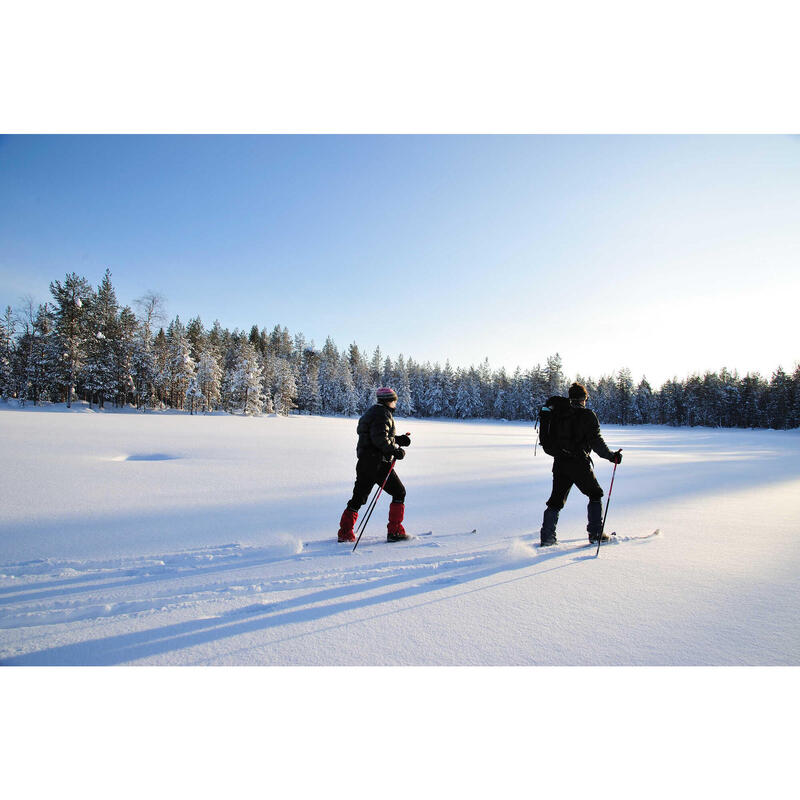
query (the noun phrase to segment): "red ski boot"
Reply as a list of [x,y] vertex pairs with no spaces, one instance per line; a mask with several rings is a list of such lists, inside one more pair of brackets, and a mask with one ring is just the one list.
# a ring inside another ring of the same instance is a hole
[[391,542],[407,540],[411,538],[406,533],[403,527],[402,522],[404,518],[404,504],[392,502],[389,508],[389,522],[387,526],[387,541]]
[[358,512],[350,509],[346,508],[341,517],[338,535],[338,542],[355,542],[356,538],[354,532],[354,526],[358,516]]

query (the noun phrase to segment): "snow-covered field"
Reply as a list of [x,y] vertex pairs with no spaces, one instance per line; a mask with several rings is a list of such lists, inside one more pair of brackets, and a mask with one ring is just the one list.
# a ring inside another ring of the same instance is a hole
[[[388,499],[382,497],[357,550],[335,542],[336,527],[354,480],[354,419],[199,416],[10,408],[0,405],[0,490],[0,664],[18,665],[798,665],[800,657],[800,432],[604,427],[611,448],[623,447],[624,462],[617,472],[606,528],[618,534],[597,556],[585,543],[585,500],[574,488],[559,524],[560,546],[542,551],[534,547],[550,482],[551,459],[541,452],[534,458],[532,425],[516,423],[401,420],[397,429],[412,431],[413,444],[397,469],[407,488],[406,529],[420,538],[390,546],[384,540]],[[595,458],[599,481],[608,490],[612,466]]]
[[[799,433],[607,427],[608,444],[625,448],[607,519],[618,540],[600,549],[583,547],[585,500],[573,491],[558,529],[563,545],[543,552],[533,547],[550,484],[550,457],[535,455],[530,424],[404,420],[414,441],[399,469],[407,488],[407,530],[427,536],[391,546],[384,541],[387,501],[383,498],[356,552],[333,539],[354,475],[354,419],[198,416],[0,408],[0,665],[109,665],[109,669],[2,669],[4,775],[0,787],[10,797],[219,797],[265,792],[276,797],[336,796],[402,798],[554,796],[635,798],[793,796],[793,738],[787,729],[798,707],[797,669],[568,669],[538,665],[797,665],[800,660]],[[283,669],[110,669],[112,665],[309,665]],[[350,665],[472,665],[466,669],[355,669]],[[607,488],[612,465],[597,460],[599,480]]]

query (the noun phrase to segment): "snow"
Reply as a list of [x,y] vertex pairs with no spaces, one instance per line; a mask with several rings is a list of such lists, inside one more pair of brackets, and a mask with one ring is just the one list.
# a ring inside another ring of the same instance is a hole
[[[699,796],[728,792],[782,796],[792,740],[776,724],[797,700],[796,668],[800,659],[799,432],[604,426],[605,441],[625,454],[615,478],[607,525],[617,536],[598,553],[584,545],[586,501],[574,489],[560,518],[557,548],[535,548],[552,460],[535,449],[532,424],[401,419],[397,429],[412,431],[412,444],[398,470],[408,490],[406,528],[419,538],[390,546],[384,540],[388,498],[382,498],[357,550],[333,539],[354,478],[355,420],[342,418],[163,414],[61,407],[16,409],[0,403],[0,666],[285,666],[293,670],[52,670],[0,670],[9,705],[7,750],[31,760],[26,775],[36,773],[37,753],[48,753],[55,792],[92,748],[94,784],[127,797],[151,795],[150,784],[128,773],[131,750],[161,767],[197,761],[214,744],[216,761],[242,765],[222,773],[177,770],[160,783],[167,795],[215,796],[252,789],[253,781],[282,779],[289,797],[303,787],[342,783],[361,796],[379,785],[385,797],[430,796],[509,794],[529,784],[577,797],[604,785],[620,797],[673,797],[691,779]],[[707,666],[792,666],[792,670],[666,670]],[[458,666],[458,670],[351,670],[355,667]],[[613,466],[596,458],[599,483],[608,488]],[[731,761],[744,745],[753,771]],[[261,768],[265,751],[274,754],[269,777]],[[576,665],[606,668],[584,672],[552,668]],[[37,738],[38,748],[16,745]]]
[[[800,659],[800,548],[796,500],[800,483],[799,432],[605,427],[606,442],[623,450],[606,525],[618,535],[596,555],[585,545],[585,500],[574,488],[559,522],[559,546],[545,551],[534,547],[550,480],[551,458],[533,454],[534,428],[522,423],[400,420],[414,437],[407,459],[397,465],[408,492],[405,528],[412,534],[432,533],[394,546],[384,542],[387,499],[382,497],[357,550],[333,540],[354,477],[354,420],[344,418],[195,416],[173,414],[59,413],[4,408],[0,415],[0,431],[6,444],[0,480],[5,494],[0,520],[0,662],[7,665],[471,665],[796,665]],[[612,466],[596,458],[600,484],[608,488]]]

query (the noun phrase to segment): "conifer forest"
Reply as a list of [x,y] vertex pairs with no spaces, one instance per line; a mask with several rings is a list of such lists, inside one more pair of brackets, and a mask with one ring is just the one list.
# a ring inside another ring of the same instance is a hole
[[119,305],[108,269],[97,289],[74,272],[50,284],[51,300],[39,305],[27,298],[19,308],[6,307],[0,321],[0,398],[30,404],[87,402],[95,407],[134,407],[142,411],[172,409],[192,414],[220,411],[248,415],[296,413],[355,416],[371,406],[377,386],[390,385],[398,392],[398,416],[479,419],[531,420],[546,397],[564,393],[574,379],[584,384],[601,423],[790,429],[800,427],[800,365],[788,374],[779,365],[768,379],[755,372],[743,375],[724,369],[669,380],[659,387],[652,387],[644,376],[636,383],[629,369],[622,367],[614,374],[597,377],[566,375],[558,353],[529,368],[492,369],[487,360],[476,366],[454,368],[448,363],[419,363],[411,357],[386,358],[379,347],[367,354],[354,343],[341,351],[329,336],[321,348],[281,326],[229,331],[216,322],[209,328],[198,318],[165,320],[163,298],[150,291],[135,302],[136,309]]

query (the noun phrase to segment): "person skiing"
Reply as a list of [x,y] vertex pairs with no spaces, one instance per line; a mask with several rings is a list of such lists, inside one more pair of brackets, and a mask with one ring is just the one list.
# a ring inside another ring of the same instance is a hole
[[573,484],[588,498],[588,523],[587,528],[590,544],[608,540],[609,536],[602,531],[602,503],[603,491],[594,474],[590,452],[594,451],[599,456],[617,464],[622,462],[622,451],[611,452],[602,437],[598,420],[594,412],[586,407],[588,393],[584,386],[574,382],[568,390],[568,398],[550,398],[545,405],[555,407],[559,399],[569,406],[560,416],[560,437],[557,446],[549,448],[554,456],[552,492],[546,503],[540,535],[540,545],[544,547],[557,544],[556,529],[558,518]]
[[358,510],[365,504],[374,485],[381,485],[386,481],[384,489],[392,498],[389,509],[389,521],[387,527],[387,541],[392,542],[409,539],[402,524],[404,518],[405,488],[395,470],[390,468],[393,459],[402,460],[406,454],[402,448],[411,445],[410,433],[396,435],[393,413],[399,399],[393,388],[381,387],[376,392],[377,402],[359,419],[357,430],[358,435],[356,477],[352,496],[341,517],[338,535],[338,542],[356,542],[354,526],[358,516]]

